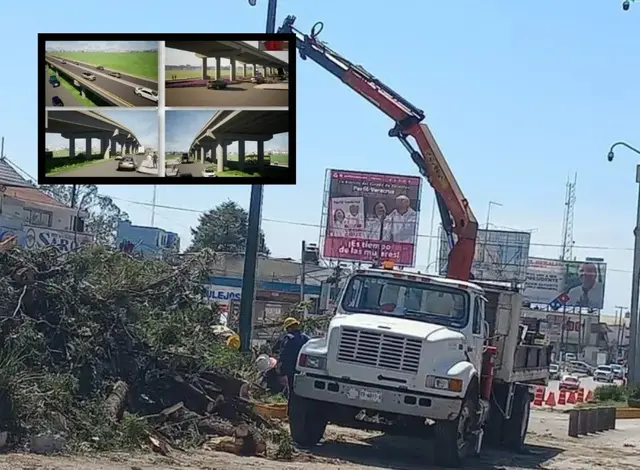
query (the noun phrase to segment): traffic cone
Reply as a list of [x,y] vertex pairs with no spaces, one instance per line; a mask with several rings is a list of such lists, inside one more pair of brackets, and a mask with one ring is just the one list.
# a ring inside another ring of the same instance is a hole
[[546,401],[546,405],[552,407],[556,406],[556,402],[554,393],[555,392],[551,391],[548,396]]
[[536,406],[541,406],[543,405],[544,395],[544,387],[538,387],[536,390],[534,397],[533,405]]
[[584,401],[584,388],[579,388],[576,399],[577,403],[583,403]]
[[585,402],[589,402],[589,401],[593,400],[593,395],[592,390],[589,390],[585,398]]
[[576,395],[574,391],[571,391],[569,394],[567,401],[567,404],[575,404],[576,402]]
[[566,390],[562,389],[559,393],[558,405],[565,405],[566,403]]

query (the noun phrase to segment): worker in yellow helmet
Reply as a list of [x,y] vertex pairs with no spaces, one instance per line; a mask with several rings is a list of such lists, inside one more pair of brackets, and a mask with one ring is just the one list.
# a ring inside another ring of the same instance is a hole
[[241,343],[240,337],[236,334],[233,334],[228,337],[226,341],[227,346],[231,348],[236,350],[240,349]]
[[287,378],[288,390],[288,397],[293,393],[293,384],[297,358],[302,347],[311,338],[300,330],[300,322],[295,318],[289,317],[284,320],[283,324],[286,334],[283,340],[279,358],[278,366],[280,374]]

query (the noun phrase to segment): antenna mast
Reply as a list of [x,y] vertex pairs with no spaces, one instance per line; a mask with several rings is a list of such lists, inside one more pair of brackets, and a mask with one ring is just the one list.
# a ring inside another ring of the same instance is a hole
[[561,260],[572,260],[572,251],[574,243],[573,235],[574,217],[574,211],[576,200],[576,193],[577,174],[576,172],[572,183],[569,176],[566,185],[565,205],[562,232],[562,244],[560,256]]

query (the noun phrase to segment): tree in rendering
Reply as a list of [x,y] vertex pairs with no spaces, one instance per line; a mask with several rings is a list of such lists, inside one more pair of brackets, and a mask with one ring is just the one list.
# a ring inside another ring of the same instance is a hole
[[110,197],[99,193],[96,185],[75,185],[75,195],[73,185],[42,185],[38,188],[58,201],[66,205],[75,207],[88,212],[88,217],[85,223],[85,231],[93,235],[96,243],[111,247],[115,247],[116,231],[119,220],[129,220],[128,214],[120,209]]
[[[191,229],[193,240],[188,250],[192,252],[204,249],[210,249],[218,252],[245,253],[248,231],[248,212],[233,201],[227,201],[200,216],[197,227]],[[264,233],[260,230],[259,253],[266,255],[271,254],[266,244]]]

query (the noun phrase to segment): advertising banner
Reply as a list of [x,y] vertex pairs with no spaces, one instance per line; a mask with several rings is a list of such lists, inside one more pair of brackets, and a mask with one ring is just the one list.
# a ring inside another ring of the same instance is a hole
[[539,258],[529,258],[526,279],[523,293],[526,301],[536,304],[547,304],[557,309],[565,305],[569,307],[580,307],[598,309],[603,309],[606,277],[606,263],[599,261],[567,261]]
[[[529,252],[531,236],[530,232],[525,232],[498,230],[488,230],[478,229],[475,253],[472,268],[472,273],[475,279],[490,281],[517,282],[524,282],[526,278],[527,264],[529,257]],[[449,245],[446,234],[441,227],[440,232],[440,247],[438,259],[439,273],[445,276],[448,268]]]
[[421,186],[422,180],[418,177],[339,170],[328,170],[328,190],[326,205],[328,212],[323,249],[323,258],[361,262],[370,262],[392,260],[399,266],[414,266],[420,208]]
[[28,226],[24,225],[23,230],[13,230],[0,227],[0,242],[15,235],[17,244],[28,249],[35,249],[49,247],[54,247],[62,253],[67,253],[75,250],[84,245],[92,242],[92,237],[90,234],[58,230],[33,226]]
[[540,310],[523,309],[522,312],[523,317],[534,318],[546,321],[547,325],[546,335],[549,340],[556,343],[561,341],[563,318],[565,322],[564,331],[565,341],[570,344],[592,344],[591,337],[593,328],[599,323],[599,319],[598,315],[581,315],[568,313],[564,314],[557,312],[551,312]]

